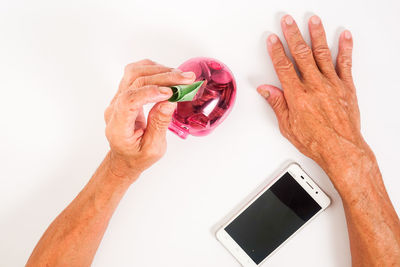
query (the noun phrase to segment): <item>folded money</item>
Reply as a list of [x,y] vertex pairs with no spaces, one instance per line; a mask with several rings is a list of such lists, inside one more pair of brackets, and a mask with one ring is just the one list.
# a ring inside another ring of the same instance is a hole
[[172,102],[177,102],[192,101],[195,96],[202,85],[203,85],[204,81],[197,81],[197,82],[187,85],[179,85],[171,86],[170,88],[172,89],[173,93],[172,97],[167,101]]

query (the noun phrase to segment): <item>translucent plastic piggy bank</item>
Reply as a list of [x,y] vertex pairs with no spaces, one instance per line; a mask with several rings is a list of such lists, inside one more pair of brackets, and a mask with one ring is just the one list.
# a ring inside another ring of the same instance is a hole
[[190,59],[184,63],[178,68],[183,71],[193,71],[196,75],[196,81],[205,81],[192,101],[184,102],[178,102],[170,124],[169,129],[180,137],[184,139],[190,134],[196,136],[203,136],[208,134],[214,130],[227,116],[232,108],[235,100],[236,92],[236,83],[232,73],[225,64],[215,59],[202,57]]

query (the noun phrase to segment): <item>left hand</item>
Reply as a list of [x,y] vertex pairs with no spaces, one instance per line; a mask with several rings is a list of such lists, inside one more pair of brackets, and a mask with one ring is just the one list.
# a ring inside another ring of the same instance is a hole
[[360,115],[351,71],[353,40],[349,30],[344,31],[339,38],[339,48],[335,70],[330,51],[326,41],[325,33],[320,17],[312,16],[309,21],[309,28],[312,46],[308,46],[304,40],[292,16],[286,15],[281,20],[282,29],[290,51],[301,75],[297,74],[293,64],[286,54],[283,46],[277,35],[271,34],[267,41],[267,47],[276,71],[282,85],[283,90],[270,85],[262,85],[258,87],[259,93],[266,98],[276,114],[282,134],[304,154],[314,160],[324,169],[337,186],[335,177],[344,177],[344,172],[349,173],[349,167],[355,166],[362,158],[373,162],[373,155],[363,138],[360,131]]

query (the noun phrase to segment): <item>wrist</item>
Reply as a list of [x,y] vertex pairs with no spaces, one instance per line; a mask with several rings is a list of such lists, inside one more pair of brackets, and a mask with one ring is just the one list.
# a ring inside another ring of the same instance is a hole
[[380,185],[384,185],[383,184],[379,168],[375,157],[372,151],[364,141],[364,145],[360,146],[352,145],[341,146],[335,151],[341,151],[338,153],[332,153],[328,155],[328,153],[322,156],[322,161],[321,166],[327,174],[344,201],[346,199],[351,199],[355,200],[359,195],[371,190],[380,189]]
[[133,167],[129,163],[129,162],[125,160],[111,151],[109,151],[106,157],[107,164],[107,168],[109,173],[113,178],[114,179],[118,181],[132,183],[140,176],[141,172]]
[[332,134],[332,135],[324,139],[321,146],[319,146],[316,160],[318,163],[325,171],[330,177],[336,178],[336,176],[341,176],[349,169],[356,167],[360,164],[361,160],[366,161],[375,161],[375,158],[371,150],[360,134],[357,138],[351,139],[347,139],[336,134]]

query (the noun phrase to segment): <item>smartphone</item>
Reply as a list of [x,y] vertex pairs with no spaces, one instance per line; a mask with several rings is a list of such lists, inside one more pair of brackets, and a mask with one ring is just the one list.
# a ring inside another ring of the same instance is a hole
[[310,221],[330,205],[330,199],[316,184],[310,177],[297,163],[293,163],[260,192],[236,214],[216,232],[216,237],[222,244],[243,266],[250,267],[259,266],[297,232],[305,226]]

